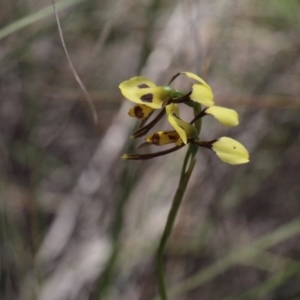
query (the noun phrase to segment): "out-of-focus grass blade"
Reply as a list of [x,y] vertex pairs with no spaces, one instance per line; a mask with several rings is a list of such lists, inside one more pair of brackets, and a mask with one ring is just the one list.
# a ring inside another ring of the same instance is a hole
[[[248,260],[258,255],[263,251],[279,243],[300,233],[300,218],[297,218],[287,223],[267,234],[259,238],[255,241],[248,245],[232,251],[229,255],[225,257],[220,259],[216,262],[210,266],[200,271],[175,287],[169,289],[169,296],[174,297],[180,295],[193,289],[198,287],[203,284],[213,279],[223,272],[224,272],[235,265],[241,263],[246,260]],[[160,299],[158,297],[153,299],[154,300]]]
[[[53,6],[51,5],[38,11],[20,19],[1,29],[0,30],[0,40],[5,37],[27,26],[48,16],[52,14],[53,14]],[[57,10],[61,10],[66,8],[77,3],[83,2],[87,0],[65,0],[56,4],[56,6]]]

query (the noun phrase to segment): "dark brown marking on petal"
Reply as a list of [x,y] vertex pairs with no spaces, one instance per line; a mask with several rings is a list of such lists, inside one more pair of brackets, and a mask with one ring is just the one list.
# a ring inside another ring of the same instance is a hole
[[155,133],[155,135],[154,133],[151,139],[152,143],[155,145],[159,145],[160,138],[159,134]]
[[175,142],[178,138],[178,136],[170,134],[168,134],[169,139],[171,140],[175,140]]
[[137,118],[142,119],[144,118],[144,113],[141,107],[140,106],[136,106],[134,109],[134,113]]
[[147,93],[149,94],[146,94],[140,97],[140,99],[144,102],[152,102],[153,98],[153,94],[151,93]]
[[177,134],[174,132],[175,133],[166,132],[161,133],[165,135],[171,140],[175,140],[175,141],[179,138]]
[[143,83],[141,84],[140,85],[139,83],[138,88],[142,89],[143,88],[149,88],[149,86],[147,84]]

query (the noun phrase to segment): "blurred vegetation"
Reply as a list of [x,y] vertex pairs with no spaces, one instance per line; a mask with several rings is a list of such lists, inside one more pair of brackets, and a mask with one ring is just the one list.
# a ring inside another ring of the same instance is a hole
[[[2,2],[0,13],[0,294],[0,300],[22,299],[62,300],[101,299],[158,299],[154,254],[165,224],[166,216],[179,179],[183,151],[145,162],[125,162],[120,160],[121,155],[134,149],[135,144],[129,137],[136,123],[126,115],[129,105],[118,92],[118,83],[140,73],[164,85],[178,71],[196,72],[208,81],[214,90],[216,103],[236,109],[241,117],[240,127],[228,132],[209,120],[203,123],[203,140],[228,134],[244,143],[251,152],[251,164],[235,167],[223,164],[208,152],[199,150],[196,166],[173,233],[164,256],[168,289],[171,299],[253,299],[290,300],[300,299],[300,186],[300,84],[300,34],[300,0],[228,1],[191,0],[187,1],[149,0],[137,1],[65,0],[56,3],[68,51],[78,73],[94,102],[99,119],[96,125],[89,107],[70,69],[62,47],[51,2],[32,0]],[[178,88],[187,87],[187,82],[178,80]]]

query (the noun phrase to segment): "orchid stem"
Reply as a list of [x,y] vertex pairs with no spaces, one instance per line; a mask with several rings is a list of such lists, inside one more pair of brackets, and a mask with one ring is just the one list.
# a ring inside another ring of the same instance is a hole
[[[165,247],[174,225],[177,215],[180,206],[189,181],[190,177],[192,173],[196,162],[195,158],[198,148],[196,145],[190,144],[184,160],[181,173],[179,184],[174,197],[173,201],[167,220],[164,231],[161,238],[157,251],[157,272],[159,292],[161,300],[167,300],[168,298],[165,284],[164,273],[163,256]],[[198,114],[202,107],[198,104],[194,108],[194,115]],[[201,119],[200,122],[196,122],[195,126],[199,133],[201,128]]]

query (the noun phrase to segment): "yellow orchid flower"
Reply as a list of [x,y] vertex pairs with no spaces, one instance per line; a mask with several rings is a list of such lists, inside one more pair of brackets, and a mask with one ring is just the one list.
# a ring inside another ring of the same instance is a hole
[[[218,106],[214,106],[213,93],[209,85],[201,77],[189,72],[180,72],[173,76],[168,86],[156,86],[150,79],[141,76],[135,77],[121,83],[119,87],[124,97],[137,104],[128,111],[129,115],[143,120],[137,131],[133,133],[132,138],[142,137],[166,114],[169,122],[174,130],[170,131],[159,131],[146,137],[146,142],[136,147],[139,148],[150,145],[163,146],[169,144],[174,144],[174,147],[163,151],[146,154],[124,154],[122,158],[128,160],[143,160],[165,155],[178,150],[190,143],[213,150],[222,161],[233,165],[242,164],[249,162],[249,154],[246,148],[242,144],[235,140],[228,137],[223,137],[210,141],[201,141],[198,137],[198,132],[196,128],[193,124],[199,119],[207,115],[211,115],[224,126],[236,126],[239,124],[238,115],[235,110]],[[179,115],[179,108],[178,104],[185,103],[193,107],[191,101],[197,102],[206,106],[192,121],[188,123],[182,120]],[[169,86],[181,73],[198,82],[193,84],[190,92],[184,93],[177,91]],[[145,124],[154,111],[158,109],[161,109],[155,118],[145,126]]]

